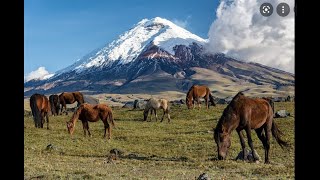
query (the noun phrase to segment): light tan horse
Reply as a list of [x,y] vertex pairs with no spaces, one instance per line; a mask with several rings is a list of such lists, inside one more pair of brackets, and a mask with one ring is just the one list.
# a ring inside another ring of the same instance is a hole
[[186,103],[189,110],[191,107],[195,108],[195,103],[196,101],[198,105],[198,109],[200,109],[201,108],[200,103],[200,98],[204,98],[205,100],[207,110],[209,107],[209,100],[212,106],[216,106],[216,103],[215,105],[213,97],[211,94],[210,90],[207,86],[203,85],[193,85],[189,90],[187,93],[186,98]]
[[86,136],[86,132],[87,130],[90,137],[91,135],[89,128],[88,122],[96,122],[100,119],[103,121],[104,125],[104,138],[106,138],[106,131],[108,128],[108,132],[109,138],[107,139],[111,139],[111,128],[110,124],[111,124],[115,127],[113,116],[112,109],[105,104],[101,104],[93,105],[86,103],[82,103],[79,107],[74,113],[70,121],[68,123],[67,121],[67,126],[68,132],[72,135],[74,131],[75,125],[75,124],[78,118],[80,121],[81,119],[83,127],[85,137]]
[[168,102],[167,100],[162,98],[160,99],[150,98],[152,99],[149,99],[144,110],[144,121],[146,121],[149,113],[149,111],[151,111],[150,122],[152,119],[152,112],[154,112],[156,118],[156,122],[158,119],[157,115],[156,110],[161,109],[163,109],[163,115],[161,121],[162,122],[164,118],[164,115],[167,114],[168,122],[170,122],[171,118],[170,118]]

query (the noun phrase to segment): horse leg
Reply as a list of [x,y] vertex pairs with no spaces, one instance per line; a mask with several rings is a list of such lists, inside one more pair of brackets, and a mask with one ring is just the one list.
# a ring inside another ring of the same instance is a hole
[[251,149],[254,160],[254,161],[259,160],[259,159],[255,152],[253,145],[253,143],[251,135],[251,130],[249,126],[248,125],[245,129],[247,135],[248,141],[248,143]]
[[166,113],[166,111],[167,110],[163,109],[163,113],[162,118],[160,122],[162,122]]
[[166,112],[167,110],[168,123],[170,123],[171,118],[170,117],[169,110],[167,108]]
[[48,131],[49,129],[49,122],[48,111],[46,114],[47,127]]
[[84,134],[85,138],[86,136],[86,125],[85,121],[82,121],[83,128]]
[[111,137],[111,128],[107,121],[104,123],[105,132],[104,134],[104,138],[106,138],[106,132],[108,129],[108,138],[110,141]]
[[154,111],[155,116],[156,120],[157,123],[158,119],[157,113],[155,108],[154,110]]
[[245,147],[245,143],[242,131],[237,129],[238,130],[236,130],[239,136],[242,149],[243,153],[243,160],[247,160],[247,152]]
[[270,137],[272,136],[272,132],[271,131],[272,125],[268,125],[264,127],[264,129],[266,137],[265,144],[266,144],[265,153],[265,164],[269,164],[270,162],[269,163],[269,158],[270,142]]
[[[257,134],[258,137],[262,143],[264,147],[265,153],[265,159],[266,161],[267,153],[267,144],[265,135],[263,133],[263,127],[261,127],[255,130]],[[255,151],[254,153],[256,153]]]
[[200,98],[197,98],[198,108],[199,111],[201,108]]
[[41,111],[41,118],[40,127],[43,128],[43,125],[45,121],[45,116],[43,111]]
[[208,106],[209,99],[209,95],[207,93],[205,97],[206,109],[209,109],[209,104]]
[[88,132],[89,137],[91,137],[91,134],[89,130],[89,124],[87,120],[86,123],[86,128]]

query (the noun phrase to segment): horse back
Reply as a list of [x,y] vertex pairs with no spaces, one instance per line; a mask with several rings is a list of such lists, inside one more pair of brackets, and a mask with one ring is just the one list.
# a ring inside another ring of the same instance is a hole
[[202,97],[206,96],[209,91],[209,88],[208,87],[203,85],[204,86],[201,86],[197,85],[193,87],[194,89],[194,96],[197,97]]
[[271,117],[273,116],[272,112],[272,108],[269,103],[269,102],[263,99],[257,98],[258,99],[246,98],[245,102],[243,103],[242,104],[242,117],[246,117],[247,118],[249,117],[248,121],[250,121],[249,123],[251,127],[251,129],[255,129],[259,128],[266,123],[268,123],[270,120],[270,115]]

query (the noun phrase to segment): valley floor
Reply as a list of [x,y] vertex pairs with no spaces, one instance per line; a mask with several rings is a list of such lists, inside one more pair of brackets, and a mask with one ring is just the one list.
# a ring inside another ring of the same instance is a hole
[[[151,122],[143,122],[143,111],[124,108],[113,108],[116,127],[112,129],[112,137],[110,141],[103,139],[103,122],[89,123],[92,137],[84,137],[81,121],[77,122],[74,134],[71,138],[67,131],[66,122],[70,120],[72,114],[54,117],[50,115],[50,130],[44,129],[36,129],[31,116],[25,116],[24,121],[24,175],[25,179],[41,178],[46,179],[194,179],[204,172],[212,179],[294,179],[294,102],[276,102],[274,110],[286,109],[293,117],[274,119],[284,134],[284,139],[288,141],[290,145],[289,149],[284,150],[277,144],[274,138],[271,139],[270,164],[263,164],[264,152],[262,144],[253,130],[253,143],[262,160],[259,164],[233,160],[241,150],[239,139],[236,132],[232,133],[231,145],[227,159],[223,161],[216,160],[217,156],[216,146],[211,131],[216,125],[226,105],[218,105],[208,110],[204,109],[198,110],[188,110],[185,105],[179,106],[172,106],[171,111],[172,122],[168,123],[166,118],[163,122],[156,122],[154,118]],[[108,161],[109,151],[115,148],[120,150],[124,153],[118,160]],[[162,111],[158,111],[159,120],[162,115]]]

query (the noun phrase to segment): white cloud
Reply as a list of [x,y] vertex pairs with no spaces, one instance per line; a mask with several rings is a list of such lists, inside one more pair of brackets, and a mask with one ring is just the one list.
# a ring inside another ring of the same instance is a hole
[[40,67],[36,70],[31,72],[24,77],[25,82],[29,81],[33,79],[41,79],[39,80],[47,79],[53,76],[55,74],[51,74],[44,68],[46,67]]
[[190,14],[185,20],[173,19],[172,22],[177,25],[183,28],[187,28],[187,27],[189,24],[189,19],[191,18]]
[[265,17],[260,14],[260,5],[266,1],[259,0],[236,0],[232,1],[228,0],[221,0],[216,12],[217,19],[212,24],[208,33],[209,39],[207,50],[213,53],[221,52],[244,61],[252,61],[294,73],[294,14],[293,9],[294,5],[294,1],[285,1],[289,4],[290,12],[288,16],[284,17],[279,16],[276,11],[277,5],[283,1],[277,0],[273,0],[267,1],[273,5],[273,13],[270,17]]

